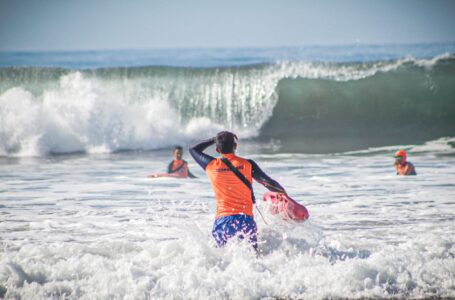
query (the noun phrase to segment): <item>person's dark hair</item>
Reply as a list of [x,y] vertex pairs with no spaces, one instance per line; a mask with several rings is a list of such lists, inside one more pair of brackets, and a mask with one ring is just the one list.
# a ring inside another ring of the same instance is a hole
[[234,151],[234,147],[236,136],[232,133],[227,131],[223,131],[218,133],[215,139],[216,146],[220,151],[222,154],[231,153]]
[[179,150],[183,152],[183,150],[182,146],[175,146],[174,148],[174,152],[177,150]]

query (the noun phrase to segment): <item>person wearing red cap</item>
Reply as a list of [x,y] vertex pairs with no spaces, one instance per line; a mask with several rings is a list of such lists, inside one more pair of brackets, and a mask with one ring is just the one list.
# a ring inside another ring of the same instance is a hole
[[412,163],[407,161],[407,154],[405,150],[401,149],[402,150],[398,150],[395,154],[395,161],[394,165],[396,169],[398,175],[406,176],[407,175],[417,175],[415,169],[415,168]]
[[[215,137],[200,143],[190,148],[190,153],[197,163],[204,169],[210,180],[215,194],[216,202],[216,215],[213,227],[212,234],[216,242],[219,247],[224,246],[228,240],[235,236],[239,237],[240,239],[247,238],[257,252],[257,227],[254,220],[253,207],[255,200],[254,194],[252,188],[252,179],[263,185],[271,191],[286,194],[284,188],[277,182],[265,174],[253,160],[243,158],[236,155],[235,151],[237,147],[237,136],[230,132],[224,131],[218,133]],[[221,154],[221,158],[215,158],[203,152],[207,147],[216,144],[216,151]]]

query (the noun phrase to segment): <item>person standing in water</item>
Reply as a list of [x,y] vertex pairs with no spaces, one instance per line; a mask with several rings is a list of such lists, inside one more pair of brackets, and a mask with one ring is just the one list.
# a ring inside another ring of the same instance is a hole
[[185,160],[182,159],[183,155],[183,149],[181,146],[177,146],[174,148],[173,155],[173,159],[169,164],[167,168],[167,173],[165,174],[153,174],[146,176],[150,178],[165,177],[189,178],[198,178],[195,176],[189,171],[188,164]]
[[[253,213],[253,205],[255,201],[252,185],[253,178],[271,191],[282,193],[286,194],[284,188],[277,182],[265,174],[253,160],[246,159],[235,155],[237,136],[230,132],[224,131],[219,133],[214,137],[202,142],[190,148],[190,153],[195,160],[205,171],[210,180],[215,194],[216,202],[216,215],[213,227],[212,234],[218,246],[223,247],[231,237],[237,236],[241,239],[247,238],[257,252],[257,227]],[[215,144],[217,152],[221,154],[221,158],[215,158],[203,152],[205,149]]]
[[415,168],[412,163],[407,161],[407,154],[405,150],[398,150],[395,154],[395,159],[394,166],[398,175],[404,175],[402,176],[413,175],[417,175],[415,169]]

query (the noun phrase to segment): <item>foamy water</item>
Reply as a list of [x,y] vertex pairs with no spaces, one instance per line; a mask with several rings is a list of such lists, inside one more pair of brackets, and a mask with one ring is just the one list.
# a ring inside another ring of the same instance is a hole
[[[194,180],[146,179],[145,174],[164,170],[170,158],[170,152],[156,152],[61,156],[42,158],[0,158],[0,233],[2,246],[0,252],[0,291],[8,298],[37,299],[47,298],[98,299],[214,298],[253,299],[270,297],[316,299],[331,297],[357,298],[362,297],[455,297],[455,157],[448,151],[447,140],[440,140],[423,146],[411,147],[410,161],[414,163],[419,175],[415,177],[396,177],[392,165],[393,147],[339,155],[269,154],[239,153],[255,159],[264,170],[283,185],[292,197],[306,205],[311,215],[309,221],[302,224],[287,223],[268,213],[264,203],[258,202],[268,224],[257,215],[261,254],[258,258],[247,244],[233,242],[223,249],[216,248],[211,236],[215,205],[210,184],[201,169],[185,154],[190,163],[190,168],[199,178]],[[257,199],[266,190],[255,184]]]

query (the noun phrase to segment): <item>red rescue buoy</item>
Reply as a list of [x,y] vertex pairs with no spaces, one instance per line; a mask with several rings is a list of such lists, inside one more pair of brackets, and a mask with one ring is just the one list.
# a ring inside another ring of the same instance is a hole
[[269,204],[269,212],[274,215],[280,214],[285,220],[292,220],[298,222],[302,222],[309,218],[309,214],[307,209],[302,205],[297,202],[288,196],[284,194],[273,192],[268,191],[263,195],[263,200]]

